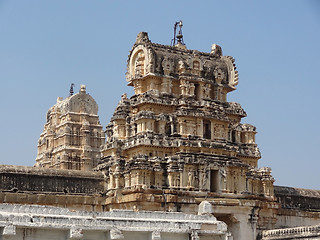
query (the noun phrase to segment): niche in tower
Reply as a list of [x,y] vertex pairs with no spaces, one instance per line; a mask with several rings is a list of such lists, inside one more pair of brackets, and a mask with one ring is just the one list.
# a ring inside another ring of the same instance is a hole
[[203,123],[203,138],[207,139],[211,139],[211,122],[208,120],[204,120]]

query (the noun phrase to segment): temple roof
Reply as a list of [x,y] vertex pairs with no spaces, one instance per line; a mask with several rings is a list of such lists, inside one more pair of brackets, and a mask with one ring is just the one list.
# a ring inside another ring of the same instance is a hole
[[[234,60],[231,56],[223,56],[222,53],[221,47],[216,44],[213,44],[210,52],[201,52],[197,50],[190,50],[185,47],[185,45],[178,44],[174,46],[164,45],[151,42],[146,32],[140,32],[137,37],[136,41],[129,54],[127,70],[127,80],[131,86],[132,84],[132,80],[143,76],[150,75],[161,76],[165,75],[175,77],[182,76],[195,76],[202,79],[202,81],[220,84],[228,88],[232,91],[238,83],[238,72],[235,67]],[[138,66],[144,69],[141,71],[137,71]]]
[[80,92],[70,96],[63,100],[60,96],[57,100],[57,102],[48,112],[49,115],[51,111],[52,112],[56,112],[57,111],[61,113],[61,114],[65,114],[70,112],[79,113],[84,113],[96,115],[98,114],[98,105],[94,99],[93,98],[93,97],[86,93],[86,89],[84,85],[82,85],[80,91]]

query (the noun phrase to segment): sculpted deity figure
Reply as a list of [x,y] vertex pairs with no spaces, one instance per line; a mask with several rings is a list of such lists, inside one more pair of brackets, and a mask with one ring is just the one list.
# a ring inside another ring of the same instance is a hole
[[205,84],[203,87],[203,97],[206,98],[210,98],[211,85],[209,84]]
[[225,75],[223,71],[221,69],[217,69],[214,71],[214,75],[217,83],[219,84],[225,79]]
[[206,188],[207,180],[207,169],[202,169],[200,172],[200,181],[199,186],[200,190],[204,190]]
[[164,71],[165,76],[166,75],[169,75],[172,70],[172,66],[173,64],[171,60],[167,57],[165,57],[162,62],[162,67]]
[[188,94],[187,93],[187,81],[182,79],[181,82],[180,86],[181,90],[181,94],[184,95]]
[[194,61],[193,63],[193,67],[195,70],[199,70],[200,69],[200,65],[199,61]]
[[187,186],[190,187],[194,187],[194,172],[191,168],[188,173],[188,181]]
[[185,63],[181,60],[179,60],[178,65],[178,72],[180,73],[184,73],[186,69]]
[[138,52],[136,59],[135,66],[135,76],[140,76],[144,75],[144,63],[145,57],[143,51],[139,51],[141,52]]
[[189,83],[189,95],[193,96],[195,93],[195,87],[194,83]]

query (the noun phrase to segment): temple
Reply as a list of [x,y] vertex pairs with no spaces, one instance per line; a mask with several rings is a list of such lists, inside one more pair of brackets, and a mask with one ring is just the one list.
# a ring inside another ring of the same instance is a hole
[[48,111],[44,128],[38,143],[38,153],[34,167],[0,165],[0,239],[21,239],[25,236],[30,239],[135,239],[167,240],[172,239],[212,240],[297,239],[320,239],[320,191],[274,186],[274,180],[268,167],[257,168],[261,154],[255,141],[256,127],[241,121],[247,115],[239,103],[228,102],[228,94],[235,90],[239,80],[234,58],[223,55],[220,45],[213,44],[209,53],[188,49],[180,32],[171,46],[151,42],[146,32],[140,32],[137,37],[128,57],[126,78],[128,85],[134,88],[134,96],[122,95],[113,115],[104,132],[99,120],[97,103],[87,92],[83,84],[78,93],[73,94],[73,88],[67,99],[58,98],[57,103]]
[[94,99],[87,93],[83,84],[78,94],[73,95],[72,90],[69,97],[65,99],[58,97],[57,102],[47,113],[46,117],[47,121],[44,127],[44,131],[40,136],[38,143],[38,153],[35,166],[39,167],[64,169],[85,170],[91,170],[96,167],[100,156],[100,147],[104,142],[105,137],[98,116],[98,106]]

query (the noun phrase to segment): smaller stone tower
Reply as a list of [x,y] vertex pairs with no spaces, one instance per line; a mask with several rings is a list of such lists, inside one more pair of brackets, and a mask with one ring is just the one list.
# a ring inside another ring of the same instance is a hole
[[74,95],[70,89],[70,96],[63,100],[62,97],[59,97],[56,104],[47,111],[47,121],[41,134],[38,143],[38,153],[35,166],[39,167],[64,169],[83,170],[92,170],[97,164],[97,162],[100,158],[100,147],[104,142],[105,136],[99,121],[98,110],[98,106],[94,99],[87,93],[85,85],[81,85],[80,92]]

